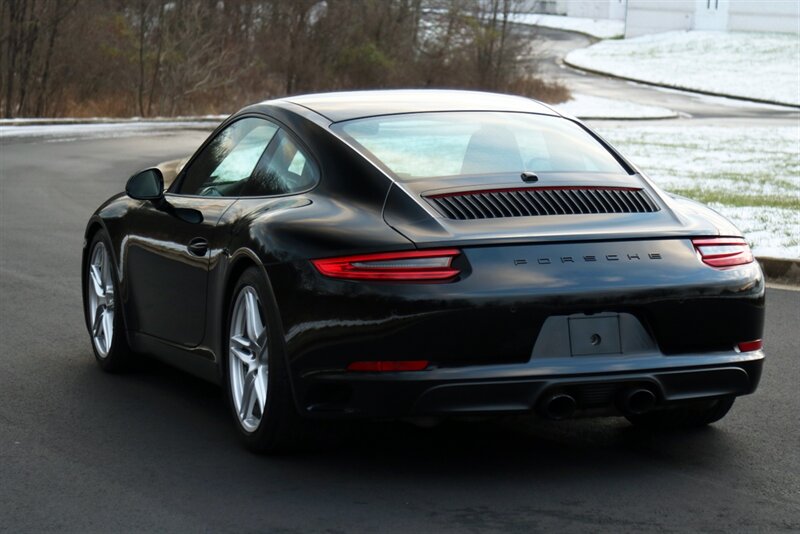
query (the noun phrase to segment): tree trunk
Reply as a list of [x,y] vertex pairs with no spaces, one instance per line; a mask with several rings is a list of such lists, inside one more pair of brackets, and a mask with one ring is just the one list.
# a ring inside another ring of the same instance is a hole
[[55,8],[50,30],[49,38],[41,77],[39,97],[37,102],[35,116],[42,116],[46,110],[46,98],[48,93],[48,89],[50,73],[50,67],[54,50],[57,35],[60,24],[69,13],[77,4],[77,0],[70,5],[67,5],[62,13],[61,6],[64,5],[63,0],[54,0],[55,4]]
[[145,63],[144,59],[145,39],[145,0],[139,0],[139,26],[138,61],[139,65],[138,86],[137,91],[139,114],[141,117],[145,117],[144,100],[144,91]]
[[164,36],[163,37],[164,30],[161,17],[163,16],[163,6],[159,11],[159,19],[158,38],[155,62],[153,67],[150,84],[147,107],[147,115],[151,116],[152,112],[152,108],[155,90],[156,85],[160,71],[161,65]]
[[7,53],[8,55],[5,92],[4,113],[4,117],[11,118],[14,116],[14,102],[17,60],[19,52],[24,15],[23,11],[24,7],[24,0],[8,0],[9,18],[9,34],[7,44]]
[[26,26],[30,25],[26,32],[22,54],[27,60],[20,63],[20,83],[19,98],[16,111],[17,116],[24,112],[29,87],[31,67],[34,61],[33,56],[34,49],[38,40],[40,22],[35,14],[37,4],[35,0],[29,0],[27,6],[31,9],[27,10],[25,20]]

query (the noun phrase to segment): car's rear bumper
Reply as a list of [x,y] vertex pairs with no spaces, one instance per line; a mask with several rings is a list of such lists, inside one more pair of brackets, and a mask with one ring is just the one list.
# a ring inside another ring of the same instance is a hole
[[[650,241],[482,247],[462,248],[463,275],[448,283],[393,283],[330,279],[318,273],[310,263],[271,266],[269,275],[281,314],[288,362],[293,382],[316,371],[344,369],[354,361],[387,360],[426,360],[442,367],[524,366],[533,353],[568,357],[572,350],[562,342],[570,338],[566,324],[551,324],[589,316],[618,315],[622,330],[627,319],[633,319],[661,354],[672,356],[727,352],[741,343],[763,338],[765,284],[757,262],[729,269],[715,269],[702,263],[688,238]],[[557,258],[602,258],[610,251],[621,260],[551,263]],[[662,259],[645,261],[651,254]]]
[[731,395],[738,396],[752,393],[759,383],[764,357],[763,351],[693,354],[677,356],[642,356],[533,359],[526,364],[440,368],[416,372],[366,373],[339,371],[309,372],[296,383],[296,392],[301,410],[310,417],[406,417],[436,415],[523,413],[532,411],[553,393],[564,392],[575,398],[578,409],[590,412],[615,412],[618,408],[620,395],[635,388],[644,388],[654,392],[657,405]]

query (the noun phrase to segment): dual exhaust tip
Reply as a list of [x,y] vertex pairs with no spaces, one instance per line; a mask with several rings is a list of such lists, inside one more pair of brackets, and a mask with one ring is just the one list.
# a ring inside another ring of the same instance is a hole
[[[624,414],[643,414],[653,409],[657,402],[657,397],[653,390],[642,387],[635,387],[621,391],[617,398],[617,406]],[[563,392],[557,392],[546,396],[539,406],[539,412],[546,417],[555,420],[565,419],[573,416],[578,407],[576,399],[570,394]]]

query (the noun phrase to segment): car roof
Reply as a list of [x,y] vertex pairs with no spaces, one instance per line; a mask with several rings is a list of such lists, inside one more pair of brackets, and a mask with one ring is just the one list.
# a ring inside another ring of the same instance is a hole
[[486,92],[453,90],[372,90],[322,93],[294,96],[261,103],[267,105],[289,102],[304,107],[323,116],[333,122],[373,116],[406,113],[453,111],[501,111],[534,113],[550,115],[558,115],[553,109],[544,104],[524,97]]

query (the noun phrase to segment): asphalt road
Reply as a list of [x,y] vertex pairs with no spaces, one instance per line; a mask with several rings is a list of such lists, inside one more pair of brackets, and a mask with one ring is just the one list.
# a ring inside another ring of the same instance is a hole
[[730,416],[711,428],[691,432],[653,433],[634,430],[622,419],[578,420],[557,423],[527,419],[451,424],[424,430],[401,423],[342,425],[328,430],[313,450],[287,457],[259,457],[240,449],[220,389],[153,362],[125,375],[106,375],[96,367],[82,317],[80,291],[80,253],[84,224],[95,206],[123,187],[125,178],[140,167],[188,154],[206,134],[201,131],[163,132],[155,135],[84,140],[0,139],[0,494],[0,531],[19,532],[215,531],[322,532],[530,532],[554,529],[561,531],[797,531],[800,527],[800,428],[798,412],[800,292],[769,290],[766,346],[769,356],[760,391],[737,402]]

